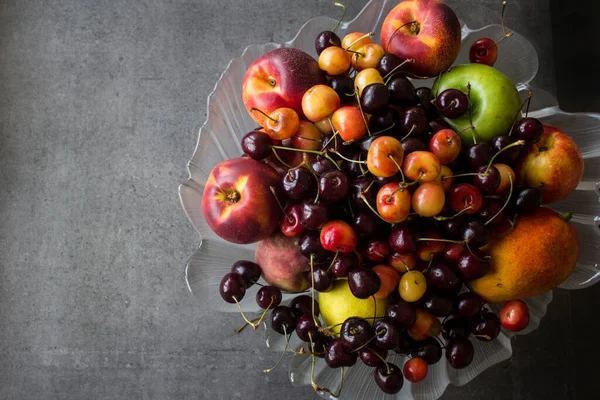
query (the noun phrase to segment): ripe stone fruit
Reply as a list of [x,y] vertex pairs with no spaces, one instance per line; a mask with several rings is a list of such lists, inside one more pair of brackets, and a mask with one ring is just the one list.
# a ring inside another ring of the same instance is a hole
[[347,72],[351,65],[351,57],[349,53],[340,47],[334,46],[330,46],[322,51],[318,59],[319,67],[329,75],[333,76],[337,75],[341,75]]
[[460,49],[461,39],[461,29],[459,21],[453,10],[443,2],[438,0],[409,0],[401,2],[391,10],[382,24],[381,33],[381,44],[386,51],[394,54],[404,60],[413,58],[416,62],[405,64],[406,70],[420,77],[429,77],[437,75],[451,66],[457,57]]
[[408,360],[405,364],[403,370],[405,378],[409,381],[415,383],[422,381],[426,377],[428,370],[428,365],[423,358],[415,357]]
[[346,142],[351,142],[362,138],[367,132],[367,127],[364,116],[359,108],[354,106],[343,106],[334,111],[331,119],[334,129],[338,131],[341,138]]
[[297,149],[306,150],[320,150],[322,145],[322,137],[321,133],[318,129],[314,124],[310,122],[305,120],[300,120],[299,127],[297,132],[291,139],[292,146]]
[[516,179],[516,175],[513,169],[509,166],[505,164],[500,163],[492,164],[500,173],[500,183],[498,187],[495,192],[495,194],[500,194],[508,192],[510,188],[511,184],[511,180],[514,187],[517,184]]
[[[297,112],[290,108],[286,107],[278,108],[269,114],[263,125],[265,133],[273,140],[282,140],[287,139],[295,135],[298,130],[300,121]],[[253,109],[249,110],[253,113],[265,114],[264,112],[258,109]]]
[[380,289],[374,295],[375,298],[384,299],[391,295],[396,289],[399,283],[400,279],[400,275],[396,269],[388,265],[380,264],[373,267],[373,271],[379,276],[381,283]]
[[440,335],[441,331],[441,324],[440,320],[427,311],[417,308],[416,311],[416,318],[415,322],[407,331],[409,336],[413,339],[417,341],[421,341],[425,340],[429,337],[436,337]]
[[414,270],[410,270],[403,274],[400,280],[399,287],[399,293],[402,299],[407,302],[412,303],[418,301],[424,295],[427,288],[426,281],[425,277],[421,271]]
[[481,38],[474,43],[471,47],[469,53],[469,59],[471,63],[478,63],[487,65],[491,67],[495,64],[498,56],[498,48],[496,44],[492,39],[488,38]]
[[245,244],[256,242],[266,238],[274,232],[279,225],[281,210],[274,195],[269,187],[275,188],[278,195],[282,198],[280,178],[274,169],[264,163],[246,157],[227,160],[216,165],[210,173],[205,186],[202,199],[202,209],[205,220],[209,226],[218,236],[232,243]]
[[412,199],[412,207],[416,213],[423,217],[433,217],[441,212],[445,203],[445,195],[444,188],[439,184],[432,182],[425,182],[418,187],[413,194]]
[[356,49],[356,53],[352,54],[351,58],[352,62],[352,65],[358,72],[367,68],[376,68],[381,58],[385,53],[383,48],[378,44],[373,43],[369,43],[361,46]]
[[539,207],[531,215],[519,217],[514,229],[504,238],[492,240],[485,250],[491,256],[489,272],[484,276],[469,283],[470,289],[477,293],[487,302],[496,303],[535,296],[547,291],[561,284],[573,271],[578,259],[580,246],[578,234],[572,224],[568,222],[569,215],[561,215],[551,209]]
[[459,156],[462,146],[462,142],[459,135],[451,129],[442,129],[434,134],[429,143],[429,150],[439,159],[442,164],[450,164]]
[[461,369],[466,367],[471,364],[474,356],[474,347],[470,340],[463,336],[456,336],[448,341],[445,351],[446,359],[451,366],[456,369]]
[[395,138],[390,136],[381,136],[373,141],[368,151],[367,158],[367,167],[372,174],[379,177],[390,177],[398,173],[400,164],[402,165],[404,154],[401,142]]
[[441,166],[440,160],[432,153],[427,151],[416,151],[409,154],[404,160],[402,167],[405,177],[411,180],[421,182],[431,182],[436,180],[440,174]]
[[321,245],[326,250],[334,252],[348,253],[354,250],[357,244],[357,236],[355,232],[349,224],[340,220],[334,220],[325,224],[322,228],[320,235]]
[[575,190],[582,178],[584,169],[584,163],[581,151],[573,139],[557,128],[545,124],[543,133],[539,141],[526,147],[516,166],[517,179],[519,184],[538,188],[542,191],[544,204],[550,203],[564,199]]
[[326,74],[320,69],[316,60],[308,54],[296,48],[282,47],[271,51],[258,58],[247,70],[243,81],[242,94],[244,105],[252,117],[259,125],[264,126],[267,118],[263,114],[249,111],[253,108],[259,109],[268,114],[278,108],[285,107],[291,108],[298,113],[300,119],[304,119],[301,104],[304,93],[310,88],[318,84],[326,84]]
[[371,37],[363,32],[351,32],[344,36],[341,42],[341,47],[347,50],[351,50],[356,51],[360,47],[367,44],[373,43]]
[[[506,76],[496,69],[483,64],[466,64],[453,67],[448,71],[444,73],[433,83],[432,90],[435,96],[447,89],[456,89],[468,94],[467,84],[470,84],[470,95],[471,111],[464,114],[457,119],[444,118],[453,130],[460,133],[463,144],[473,144],[473,135],[475,135],[478,143],[491,141],[494,137],[507,134],[510,130],[516,115],[520,114],[521,104],[519,94],[513,82]],[[468,129],[472,125],[475,129]]]
[[401,184],[395,183],[388,183],[380,188],[377,194],[376,204],[379,215],[385,220],[390,223],[398,223],[403,221],[409,216],[411,205],[411,196],[409,190]]
[[501,324],[505,329],[515,332],[525,329],[529,323],[530,317],[529,310],[527,304],[521,300],[513,300],[504,304],[500,311],[499,315]]
[[347,319],[351,317],[368,318],[381,318],[385,316],[387,305],[387,299],[375,299],[375,302],[372,298],[360,299],[354,296],[350,290],[347,280],[335,280],[332,287],[328,292],[318,293],[318,299],[321,313],[325,326],[332,326],[331,331],[336,334],[340,332],[341,324]]
[[377,69],[373,68],[367,68],[357,73],[354,79],[354,87],[357,88],[359,96],[362,95],[362,90],[370,84],[376,83],[380,83],[384,84],[385,83],[382,77]]
[[380,289],[381,281],[376,272],[369,268],[365,267],[357,267],[348,272],[348,284],[353,295],[358,298],[365,299],[374,295]]
[[340,105],[340,99],[336,91],[327,85],[319,84],[308,89],[304,94],[302,98],[302,111],[307,119],[313,122],[317,122],[332,114]]
[[283,290],[294,293],[303,291],[309,288],[309,283],[306,277],[306,272],[310,270],[309,260],[299,252],[298,238],[284,236],[283,234],[277,233],[259,242],[255,251],[255,262],[260,265],[263,279],[269,284]]

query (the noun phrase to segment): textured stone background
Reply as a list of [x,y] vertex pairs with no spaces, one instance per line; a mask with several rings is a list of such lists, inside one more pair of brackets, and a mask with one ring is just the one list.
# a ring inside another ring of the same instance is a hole
[[[206,97],[226,64],[249,44],[290,39],[305,21],[320,14],[337,15],[329,1],[211,0],[0,0],[0,399],[150,399],[315,398],[311,389],[290,387],[284,367],[266,376],[260,371],[274,363],[278,355],[263,352],[261,335],[230,335],[241,318],[202,310],[185,286],[182,267],[198,241],[179,204],[176,187],[186,176],[185,166],[195,144],[198,129],[206,118]],[[592,366],[600,355],[596,339],[598,299],[590,289],[580,292],[557,291],[541,328],[530,336],[518,339],[518,356],[509,369],[493,367],[466,387],[447,389],[444,399],[587,399],[600,388]],[[592,76],[593,38],[589,38],[593,12],[582,8],[578,14],[566,12],[562,0],[514,1],[507,15],[506,24],[530,39],[538,51],[541,68],[534,84],[558,95],[565,108],[599,111],[596,93],[581,79]],[[472,28],[496,22],[500,0],[448,1]],[[348,0],[348,16],[355,16],[364,2]],[[553,33],[551,9],[557,13]]]

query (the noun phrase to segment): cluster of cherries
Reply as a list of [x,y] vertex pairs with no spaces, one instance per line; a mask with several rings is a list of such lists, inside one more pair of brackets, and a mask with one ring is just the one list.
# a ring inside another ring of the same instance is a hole
[[[310,260],[311,270],[306,278],[316,292],[328,292],[336,280],[346,279],[353,296],[362,299],[373,297],[389,299],[384,319],[348,318],[336,335],[319,320],[319,306],[313,296],[299,295],[288,305],[281,305],[282,292],[274,286],[261,286],[256,301],[266,311],[260,318],[247,322],[256,327],[270,309],[272,329],[287,337],[293,333],[309,344],[304,353],[322,357],[331,368],[352,366],[358,359],[375,369],[375,382],[385,393],[398,393],[405,378],[416,383],[427,375],[427,366],[439,362],[444,352],[450,366],[463,369],[473,361],[474,351],[469,335],[486,342],[498,337],[502,325],[498,316],[487,309],[481,298],[462,285],[487,274],[490,259],[482,250],[492,238],[505,235],[515,226],[517,215],[527,215],[541,205],[542,195],[538,188],[516,186],[513,168],[523,146],[538,141],[544,130],[539,120],[526,117],[516,120],[511,131],[486,143],[463,144],[460,136],[442,118],[455,119],[470,111],[470,94],[452,88],[435,95],[426,87],[416,88],[402,71],[403,61],[371,41],[371,34],[352,33],[341,39],[332,31],[324,31],[316,39],[319,66],[328,74],[328,85],[318,85],[306,91],[302,103],[303,120],[292,109],[279,109],[266,115],[264,126],[245,135],[241,144],[246,156],[269,163],[281,174],[281,185],[286,198],[277,198],[284,212],[279,228],[285,236],[297,238],[300,252]],[[260,279],[260,267],[249,261],[239,261],[223,279],[220,290],[224,300],[234,304],[242,299],[246,289]],[[403,369],[385,360],[390,351],[410,356]],[[414,328],[416,324],[429,326],[425,334]]]

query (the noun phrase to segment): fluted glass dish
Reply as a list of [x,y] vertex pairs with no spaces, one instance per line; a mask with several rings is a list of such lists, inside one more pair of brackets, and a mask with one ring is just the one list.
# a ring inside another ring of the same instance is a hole
[[[238,245],[226,242],[212,232],[203,218],[201,202],[204,185],[213,167],[219,162],[242,155],[240,138],[255,127],[255,123],[245,110],[242,100],[242,85],[246,70],[255,60],[269,51],[282,46],[299,48],[316,57],[314,40],[318,33],[331,28],[337,21],[328,17],[318,17],[307,22],[293,39],[283,44],[271,43],[248,46],[240,57],[233,59],[218,80],[208,98],[207,118],[199,133],[197,144],[192,157],[188,164],[189,178],[179,186],[179,194],[184,210],[199,235],[199,245],[186,264],[186,278],[189,289],[199,300],[200,306],[224,312],[238,312],[237,306],[223,302],[219,294],[218,284],[236,260],[253,259],[256,245]],[[569,290],[589,287],[600,280],[600,114],[563,112],[553,97],[543,90],[531,87],[530,83],[537,73],[538,61],[535,49],[524,37],[515,32],[513,36],[499,44],[499,57],[495,67],[512,79],[524,100],[529,90],[534,91],[529,115],[558,128],[570,135],[580,146],[585,164],[583,179],[575,191],[567,198],[551,205],[556,211],[573,211],[571,222],[579,233],[581,250],[576,270],[558,288]],[[475,347],[475,358],[470,366],[461,370],[452,369],[444,359],[431,367],[426,379],[418,384],[405,383],[396,399],[438,399],[449,384],[464,385],[491,366],[509,359],[512,354],[511,338],[514,334],[503,330],[497,340],[490,342],[472,341]],[[339,37],[354,31],[377,33],[373,41],[378,42],[378,33],[385,17],[398,1],[394,0],[370,0],[354,20],[339,25]],[[377,388],[370,368],[359,363],[346,371],[341,399],[390,399]],[[504,36],[501,25],[491,25],[473,30],[462,23],[462,47],[455,64],[468,63],[468,52],[473,42],[482,37],[497,38]],[[528,334],[538,327],[552,298],[552,290],[541,295],[526,299],[531,315],[530,325],[518,335]],[[289,377],[293,385],[310,385],[310,356],[296,355],[290,364]],[[316,365],[315,380],[319,385],[336,390],[340,377],[339,371],[327,368],[320,359]],[[267,346],[275,350],[283,350],[285,340],[264,324]],[[249,290],[241,304],[246,312],[259,312],[255,299],[256,285]],[[398,365],[403,365],[402,356],[394,355],[389,359]],[[418,86],[431,86],[432,80],[414,82]],[[286,295],[283,302],[288,301],[294,296]],[[320,393],[324,398],[331,398],[327,393]],[[492,306],[493,311],[498,311],[498,306]],[[292,346],[299,345],[292,340]]]

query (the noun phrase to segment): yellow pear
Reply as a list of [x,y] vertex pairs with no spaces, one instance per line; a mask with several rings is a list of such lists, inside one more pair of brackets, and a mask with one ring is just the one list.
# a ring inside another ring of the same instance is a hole
[[387,304],[387,299],[374,299],[373,297],[365,299],[356,298],[352,293],[349,287],[347,280],[338,280],[334,284],[330,291],[318,293],[318,298],[320,311],[326,326],[330,326],[333,333],[339,333],[341,325],[348,317],[358,317],[367,319],[372,324],[375,318],[380,318],[385,315]]

